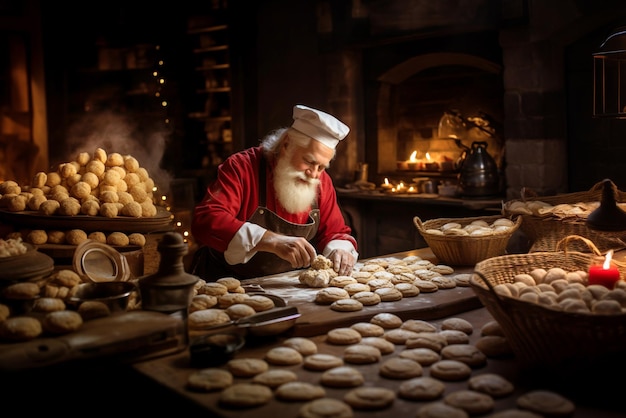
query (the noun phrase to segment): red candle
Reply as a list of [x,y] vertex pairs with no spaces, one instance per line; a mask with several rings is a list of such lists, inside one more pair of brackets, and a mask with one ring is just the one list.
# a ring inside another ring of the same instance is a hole
[[596,284],[602,285],[610,289],[614,288],[615,284],[620,278],[620,273],[618,269],[610,264],[612,258],[613,252],[611,249],[606,256],[603,265],[590,265],[588,281],[589,279],[589,285]]

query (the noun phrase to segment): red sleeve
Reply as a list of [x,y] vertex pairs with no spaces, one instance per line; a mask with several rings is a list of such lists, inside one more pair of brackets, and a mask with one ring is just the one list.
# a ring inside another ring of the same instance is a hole
[[320,212],[320,223],[316,239],[316,245],[320,254],[330,241],[335,240],[347,240],[351,242],[356,250],[358,250],[356,241],[351,234],[351,229],[346,223],[337,201],[336,192],[330,176],[325,172],[321,175],[319,204]]
[[261,151],[258,146],[232,155],[218,167],[216,180],[209,186],[204,197],[195,208],[191,229],[192,234],[199,245],[209,246],[223,252],[227,249],[229,243],[236,233],[257,208],[258,204],[258,174]]

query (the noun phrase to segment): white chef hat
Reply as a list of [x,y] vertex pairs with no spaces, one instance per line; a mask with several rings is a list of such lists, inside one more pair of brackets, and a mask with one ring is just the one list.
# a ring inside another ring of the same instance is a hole
[[314,109],[303,105],[295,105],[293,111],[293,117],[294,121],[291,127],[305,134],[333,149],[337,146],[337,144],[347,136],[350,130],[349,127],[331,115],[319,110]]

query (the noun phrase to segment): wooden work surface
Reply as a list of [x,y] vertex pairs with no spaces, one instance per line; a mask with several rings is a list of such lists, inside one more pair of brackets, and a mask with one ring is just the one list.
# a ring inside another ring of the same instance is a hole
[[[254,338],[249,336],[243,348],[234,354],[234,358],[263,358],[269,349],[279,345],[287,338],[294,335],[309,336],[318,346],[318,352],[342,356],[346,346],[327,344],[325,334],[329,329],[369,319],[378,312],[392,312],[404,319],[426,319],[439,329],[443,320],[450,317],[464,318],[472,323],[474,331],[470,336],[470,343],[475,343],[480,337],[480,328],[493,318],[486,309],[477,303],[471,288],[462,288],[443,290],[398,302],[391,302],[355,313],[333,312],[328,306],[318,305],[312,302],[313,292],[302,288],[293,282],[298,276],[281,275],[255,279],[249,283],[261,285],[265,291],[283,297],[289,305],[296,305],[302,314],[291,332],[272,337]],[[275,399],[260,407],[238,409],[226,408],[219,406],[219,392],[203,393],[191,391],[186,388],[187,378],[199,368],[191,366],[189,351],[185,350],[179,353],[132,364],[133,369],[175,395],[183,402],[178,405],[181,410],[200,412],[212,417],[235,418],[251,418],[277,416],[295,418],[304,402],[288,402]],[[514,394],[496,400],[493,412],[514,408],[516,400],[520,395],[531,390],[548,389],[557,391],[572,400],[576,405],[575,418],[608,417],[624,416],[618,406],[620,395],[607,394],[605,386],[595,384],[586,377],[549,380],[554,377],[531,375],[519,370],[513,357],[489,358],[486,365],[473,370],[472,375],[487,373],[497,373],[512,381],[516,388]],[[394,353],[384,355],[379,363],[364,365],[353,365],[365,376],[365,385],[386,387],[396,391],[403,380],[383,378],[379,374],[380,363],[397,355],[406,347],[397,344]],[[354,416],[377,418],[393,416],[412,417],[426,402],[405,400],[398,397],[391,407],[376,411],[354,411]],[[318,384],[322,372],[305,370],[301,365],[289,366],[270,366],[270,368],[284,368],[294,371],[301,381]],[[446,382],[444,395],[467,388],[467,379],[456,382]],[[326,396],[341,399],[350,389],[325,388]],[[425,249],[390,255],[397,258],[413,254],[431,258],[433,253]],[[429,365],[423,368],[423,376],[429,376]],[[246,378],[235,378],[235,382],[245,382],[251,380]]]
[[[245,285],[259,285],[266,292],[280,297],[290,306],[296,306],[301,316],[296,322],[294,329],[290,330],[290,334],[297,336],[312,336],[322,334],[333,328],[347,326],[359,321],[368,320],[377,313],[386,312],[393,313],[404,319],[422,319],[427,320],[440,318],[483,306],[470,287],[458,287],[451,289],[442,289],[432,293],[423,293],[415,297],[404,298],[398,301],[388,302],[382,302],[373,306],[364,306],[363,310],[355,312],[338,312],[330,309],[329,305],[319,305],[314,302],[318,289],[300,284],[297,271],[247,280]],[[381,258],[398,259],[415,255],[436,263],[437,261],[430,249],[425,248],[388,255]],[[455,274],[472,272],[471,267],[455,268]]]

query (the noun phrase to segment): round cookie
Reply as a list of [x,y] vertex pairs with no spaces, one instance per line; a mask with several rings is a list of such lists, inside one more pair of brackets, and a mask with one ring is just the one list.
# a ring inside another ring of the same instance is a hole
[[403,381],[398,388],[398,396],[404,399],[416,401],[426,401],[438,399],[442,396],[445,390],[445,384],[440,380],[427,376],[421,376]]
[[203,294],[214,296],[220,296],[224,295],[228,293],[228,288],[224,285],[220,283],[214,282],[206,282],[198,289],[198,293]]
[[216,280],[216,284],[217,283],[221,284],[227,287],[228,292],[233,292],[238,289],[241,285],[241,281],[233,277],[223,277]]
[[441,360],[430,365],[430,375],[435,378],[446,381],[457,381],[466,379],[471,376],[472,369],[465,363],[455,360]]
[[439,353],[443,347],[447,346],[448,342],[446,338],[439,333],[427,332],[420,332],[415,338],[411,338],[407,340],[405,344],[407,348],[429,348]]
[[210,308],[193,312],[188,315],[188,328],[197,330],[206,328],[217,325],[224,324],[231,321],[231,319],[225,311],[217,308]]
[[473,332],[473,325],[468,321],[462,318],[452,317],[453,318],[448,318],[444,320],[441,324],[441,330],[456,330],[461,331],[470,336]]
[[555,392],[547,390],[535,390],[526,393],[517,398],[516,403],[517,406],[522,409],[537,413],[544,416],[569,416],[573,414],[575,410],[575,404],[565,397]]
[[303,356],[308,356],[317,353],[318,349],[316,343],[312,340],[308,338],[302,337],[292,337],[287,339],[283,343],[284,346],[290,347],[296,350]]
[[428,280],[418,279],[417,279],[412,283],[419,289],[421,293],[431,293],[435,292],[439,290],[439,286],[437,286],[437,284],[432,282]]
[[402,323],[401,328],[416,332],[437,332],[437,327],[432,324],[428,322],[423,320],[413,319],[408,319]]
[[395,345],[391,342],[381,337],[376,337],[363,337],[360,344],[371,345],[379,349],[382,355],[394,353],[395,349]]
[[441,274],[446,275],[454,273],[454,269],[450,266],[441,264],[438,264],[430,268],[430,270]]
[[455,281],[457,286],[460,287],[469,287],[472,274],[470,273],[460,273],[462,274],[457,274],[452,277]]
[[223,389],[233,384],[233,376],[229,371],[217,368],[207,368],[205,369],[198,370],[189,375],[187,382],[187,388],[191,390],[203,392],[209,392]]
[[358,369],[348,366],[341,366],[329,369],[323,372],[320,381],[322,385],[330,387],[339,388],[357,387],[364,383],[364,376]]
[[374,293],[378,294],[381,298],[381,302],[389,302],[398,301],[402,299],[403,297],[402,293],[395,286],[388,288],[380,288],[375,290]]
[[363,304],[359,301],[355,299],[341,299],[335,301],[331,303],[330,308],[335,311],[342,312],[352,312],[359,311],[363,309]]
[[417,362],[408,358],[396,357],[392,357],[381,364],[379,370],[379,374],[384,377],[392,379],[408,379],[421,376],[423,372],[422,366]]
[[298,418],[327,418],[331,417],[336,418],[353,418],[353,409],[347,404],[340,400],[332,398],[320,398],[306,403],[301,407],[298,413]]
[[371,290],[370,286],[364,283],[357,283],[359,282],[348,284],[342,287],[346,290],[350,296],[352,296],[357,293],[362,292],[366,292],[371,291]]
[[406,341],[419,335],[417,333],[406,329],[398,328],[387,330],[385,333],[384,338],[393,343],[397,345],[402,345],[406,344]]
[[440,352],[442,359],[461,361],[471,367],[476,368],[484,366],[487,362],[487,356],[475,346],[471,344],[451,344],[442,348],[441,353]]
[[290,347],[284,346],[280,346],[276,347],[273,347],[268,350],[265,355],[265,359],[268,363],[276,365],[298,365],[302,363],[303,359],[302,354],[295,349]]
[[[243,293],[227,293],[223,295],[216,296],[217,300],[217,304],[219,308],[225,309],[233,305],[238,304],[243,304],[244,300],[250,297],[250,295]],[[252,306],[248,305],[250,308],[254,309]],[[208,296],[210,295],[205,295]]]
[[315,303],[325,305],[329,305],[338,300],[343,299],[349,299],[350,297],[349,293],[345,289],[336,287],[328,287],[322,289],[317,292],[314,301]]
[[81,303],[78,308],[77,311],[82,317],[84,321],[86,321],[97,318],[104,317],[111,315],[111,312],[109,306],[103,302],[99,301],[89,301],[89,300]]
[[255,314],[256,312],[252,307],[246,304],[242,303],[236,303],[229,306],[225,309],[225,313],[229,316],[230,319],[235,320],[247,317]]
[[468,384],[469,389],[487,394],[495,398],[499,398],[507,396],[514,392],[514,384],[502,376],[494,373],[484,373],[470,377]]
[[17,282],[19,283],[14,283],[7,286],[2,289],[2,296],[7,299],[23,300],[32,299],[38,296],[40,292],[40,287],[36,283],[32,282]]
[[399,328],[402,324],[402,319],[398,316],[394,314],[388,313],[379,313],[375,315],[370,319],[371,323],[378,325],[387,330],[390,329]]
[[443,330],[439,331],[439,335],[443,336],[446,340],[448,344],[467,344],[470,342],[469,337],[466,333],[461,331],[448,329],[449,330]]
[[296,381],[298,377],[296,373],[290,370],[284,369],[270,369],[254,376],[252,380],[253,383],[262,384],[274,389],[281,385],[285,383],[290,382]]
[[266,311],[275,307],[275,304],[273,300],[265,296],[261,295],[253,295],[244,299],[242,303],[246,304],[250,306],[257,312],[261,312]]
[[493,410],[495,403],[492,397],[484,393],[471,390],[459,390],[448,394],[444,398],[444,402],[449,405],[465,410],[470,415],[479,415],[487,413]]
[[362,410],[377,410],[386,408],[392,405],[396,397],[395,392],[389,388],[370,386],[362,386],[351,390],[346,393],[343,398],[344,401],[355,409]]
[[303,361],[303,368],[314,371],[323,371],[344,365],[344,362],[342,358],[335,355],[322,353],[317,353],[306,356]]
[[432,277],[431,282],[437,285],[439,289],[451,289],[456,287],[456,282],[453,278],[446,276],[440,276],[436,277]]
[[429,348],[406,348],[398,354],[403,358],[408,358],[412,360],[416,361],[423,366],[429,366],[441,359],[441,355],[437,352]]
[[8,341],[27,341],[35,338],[42,334],[43,330],[41,322],[36,318],[24,316],[14,316],[0,322],[0,339]]
[[503,333],[501,325],[495,320],[493,320],[486,323],[481,327],[480,334],[482,336],[488,336],[493,335],[500,336],[504,337],[504,333]]
[[266,404],[273,398],[273,394],[272,389],[264,385],[249,383],[236,383],[222,390],[219,396],[218,401],[220,405],[228,407],[241,408],[248,408],[255,407]]
[[308,401],[325,397],[326,395],[326,391],[322,386],[302,381],[290,381],[282,384],[275,389],[274,393],[277,399],[288,401]]
[[356,279],[351,276],[340,275],[333,277],[330,279],[329,286],[334,287],[339,287],[344,288],[348,285],[354,284],[358,283]]
[[371,306],[379,304],[381,301],[381,296],[371,291],[361,291],[363,292],[358,292],[352,295],[351,297],[356,300],[360,302],[365,306]]
[[229,360],[226,364],[227,369],[236,377],[252,377],[263,372],[267,371],[269,369],[269,365],[266,361],[262,359],[252,358],[238,358]]
[[33,302],[32,311],[39,312],[50,312],[64,310],[66,309],[66,304],[62,299],[49,297],[40,297]]
[[357,331],[364,337],[380,337],[385,335],[385,329],[378,325],[368,322],[357,322],[349,327]]
[[45,315],[42,325],[44,330],[45,331],[52,334],[66,334],[77,330],[82,326],[83,322],[82,316],[77,311],[61,310],[59,311],[50,312]]
[[469,418],[469,414],[464,410],[447,404],[441,401],[442,402],[433,402],[425,405],[420,408],[415,416],[417,418]]
[[350,346],[345,349],[343,354],[343,358],[346,363],[357,364],[371,364],[380,361],[382,355],[379,349],[372,345],[362,344],[358,343]]
[[326,338],[326,342],[330,344],[340,345],[344,345],[355,344],[361,341],[362,337],[359,332],[351,328],[345,327],[335,328],[327,332]]
[[395,284],[395,288],[401,293],[403,297],[415,297],[419,295],[420,293],[419,288],[416,287],[412,282],[410,283],[399,283]]

